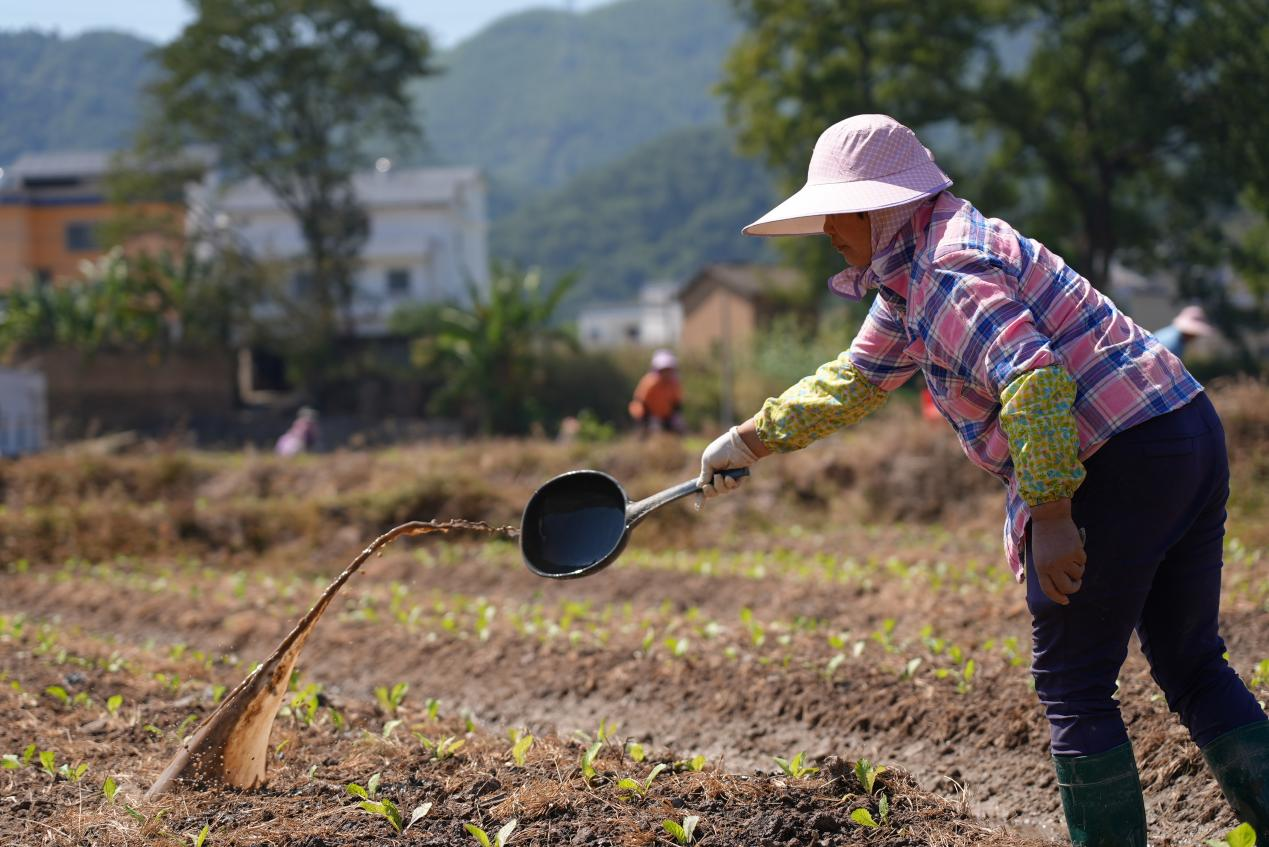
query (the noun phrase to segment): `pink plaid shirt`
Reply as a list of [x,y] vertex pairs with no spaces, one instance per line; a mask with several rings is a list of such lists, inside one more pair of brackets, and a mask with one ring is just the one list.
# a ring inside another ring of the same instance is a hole
[[830,280],[831,289],[848,299],[859,299],[873,286],[879,293],[849,351],[850,360],[867,379],[887,392],[897,388],[921,369],[936,406],[954,428],[970,461],[998,477],[1008,488],[1004,537],[1007,559],[1016,578],[1023,580],[1022,548],[1029,512],[1018,491],[1007,438],[999,423],[1001,392],[1016,376],[1038,368],[1061,364],[1078,385],[1074,409],[1083,461],[1115,434],[1188,403],[1203,389],[1176,358],[1059,257],[998,219],[985,218],[969,203],[945,191],[921,206],[869,269],[849,269]]

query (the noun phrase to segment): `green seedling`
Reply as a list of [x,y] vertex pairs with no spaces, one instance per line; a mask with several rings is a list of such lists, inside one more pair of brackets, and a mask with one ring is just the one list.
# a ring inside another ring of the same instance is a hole
[[210,825],[205,824],[197,834],[192,834],[188,836],[193,847],[204,847],[210,832]]
[[583,753],[580,760],[580,770],[588,787],[597,774],[593,764],[596,757],[604,744],[600,741],[596,741],[589,747]]
[[696,827],[699,822],[699,816],[689,815],[684,818],[682,824],[669,819],[663,821],[662,826],[674,839],[678,845],[688,845],[692,843]]
[[514,740],[511,750],[512,757],[518,767],[524,767],[527,753],[531,748],[534,742],[534,738],[531,734],[525,733]]
[[434,761],[442,761],[451,757],[464,746],[465,740],[447,736],[434,740],[425,737],[419,733],[414,733],[425,749],[431,752]]
[[617,785],[618,790],[625,793],[629,796],[637,796],[641,799],[647,795],[654,780],[667,766],[663,764],[659,764],[654,767],[646,778],[642,782],[628,777],[620,780]]
[[225,685],[216,684],[211,686],[211,695],[213,704],[219,704],[221,700],[224,696],[227,690]]
[[107,776],[103,784],[102,792],[108,803],[113,803],[118,790],[118,785],[115,779],[111,776]]
[[116,716],[123,703],[123,697],[117,694],[109,697],[106,702],[106,708],[108,713],[112,716]]
[[381,737],[384,739],[389,739],[398,727],[403,723],[403,719],[393,719],[385,722],[381,730]]
[[58,701],[62,706],[67,707],[70,705],[70,697],[66,689],[58,685],[52,685],[45,688],[45,694]]
[[1256,835],[1250,824],[1243,823],[1226,834],[1223,838],[1206,840],[1205,844],[1209,847],[1253,847],[1256,843]]
[[389,688],[381,685],[375,689],[376,698],[382,710],[388,715],[395,716],[409,690],[409,685],[405,682],[400,682]]
[[360,798],[364,800],[370,800],[374,798],[381,780],[381,774],[377,772],[369,778],[366,786],[364,787],[356,783],[351,783],[346,786],[346,792],[352,796]]
[[786,759],[779,757],[773,757],[775,762],[786,775],[794,779],[800,779],[818,773],[819,767],[809,767],[805,765],[805,752],[799,752],[791,759]]
[[900,680],[909,680],[913,678],[923,661],[919,656],[908,661],[905,665],[903,670],[900,675]]
[[30,765],[36,752],[36,745],[31,742],[24,750],[22,756],[22,765]]
[[1251,678],[1251,688],[1260,688],[1269,686],[1269,658],[1258,661],[1253,668],[1253,672]]
[[22,765],[19,756],[16,754],[4,754],[0,759],[0,768],[5,769],[19,769]]
[[870,828],[876,828],[881,825],[876,821],[868,810],[864,808],[860,808],[853,811],[849,818],[858,825]]
[[706,757],[702,754],[697,754],[690,759],[676,762],[674,764],[675,769],[683,771],[698,772],[702,771],[706,763]]
[[882,765],[877,765],[866,759],[859,759],[854,766],[854,772],[859,782],[867,794],[873,794],[878,776],[888,769]]
[[439,709],[442,702],[436,698],[430,698],[425,702],[426,710],[426,714],[429,719],[435,721],[439,719]]
[[315,683],[308,683],[292,698],[288,707],[290,715],[295,722],[307,727],[311,726],[315,720],[320,703],[320,696],[321,686]]
[[513,819],[498,830],[492,841],[484,830],[475,824],[469,823],[464,825],[467,832],[483,847],[503,847],[510,838],[517,825],[517,820]]
[[88,763],[82,763],[72,766],[68,763],[63,763],[57,770],[57,774],[67,781],[74,783],[78,783],[88,769]]
[[366,813],[384,818],[397,834],[402,832],[405,825],[399,809],[393,801],[385,798],[379,801],[363,800],[357,805]]
[[57,776],[57,770],[55,762],[56,756],[54,751],[48,750],[40,752],[38,758],[41,768],[46,774],[55,779]]
[[644,747],[639,742],[629,742],[626,748],[626,752],[633,761],[640,763],[645,760],[646,755]]

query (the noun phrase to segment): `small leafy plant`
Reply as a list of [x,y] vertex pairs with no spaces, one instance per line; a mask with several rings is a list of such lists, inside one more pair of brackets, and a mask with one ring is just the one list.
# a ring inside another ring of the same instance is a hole
[[198,833],[189,835],[189,837],[192,847],[204,847],[210,832],[210,825],[205,824]]
[[649,774],[642,782],[628,777],[620,780],[617,785],[618,790],[625,793],[628,797],[637,796],[641,799],[646,797],[652,783],[660,773],[666,769],[666,764],[658,764],[651,770]]
[[779,757],[773,757],[775,762],[786,775],[794,779],[801,779],[819,772],[819,767],[810,767],[805,765],[805,751],[795,754],[792,759],[786,759]]
[[382,710],[391,717],[396,715],[409,689],[408,682],[399,682],[390,688],[383,686],[376,687],[375,692],[376,698]]
[[465,740],[448,736],[433,740],[416,733],[416,735],[423,747],[431,753],[434,761],[443,761],[451,757],[464,746]]
[[873,818],[869,810],[865,808],[855,809],[850,816],[851,820],[862,827],[876,828],[888,821],[890,808],[887,795],[883,792],[879,797],[878,806],[878,815],[880,822]]
[[517,825],[517,819],[512,819],[497,831],[492,841],[486,832],[476,824],[468,823],[464,825],[467,832],[483,847],[503,847],[509,840]]
[[519,733],[514,737],[511,752],[512,757],[515,763],[519,767],[524,767],[527,753],[531,748],[535,738],[530,734],[525,732]]
[[107,776],[103,784],[102,792],[108,803],[113,803],[118,790],[118,785],[115,779],[111,776]]
[[1256,843],[1256,836],[1251,824],[1243,823],[1219,839],[1209,839],[1204,843],[1210,847],[1253,847]]
[[112,716],[116,716],[123,703],[123,696],[116,694],[109,697],[106,702],[106,708],[108,713]]
[[854,772],[856,777],[866,793],[870,795],[874,793],[877,777],[888,770],[884,765],[875,764],[867,759],[862,758],[854,764]]
[[699,816],[689,815],[684,818],[682,824],[670,819],[663,820],[662,826],[674,839],[678,845],[688,845],[692,843],[695,830],[699,821]]
[[603,741],[596,741],[583,752],[580,761],[580,769],[588,787],[597,774],[594,767],[594,761],[603,746]]

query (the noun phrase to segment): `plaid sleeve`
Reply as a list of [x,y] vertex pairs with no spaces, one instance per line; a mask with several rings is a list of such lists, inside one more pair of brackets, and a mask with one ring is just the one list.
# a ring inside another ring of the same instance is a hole
[[873,384],[855,367],[848,353],[842,353],[837,359],[820,366],[814,374],[804,378],[776,398],[769,398],[755,418],[756,431],[762,443],[775,452],[787,452],[801,448],[841,428],[855,423],[884,404],[887,393]]
[[1012,381],[1002,393],[1001,426],[1009,440],[1009,448],[1019,486],[1019,494],[1029,507],[1072,496],[1083,480],[1086,472],[1079,460],[1079,440],[1073,406],[1077,389],[1075,381],[1062,366],[1054,365],[1026,372]]
[[985,388],[997,397],[1019,374],[1060,363],[1047,338],[1039,332],[1033,315],[1021,298],[1017,281],[979,251],[963,250],[940,257],[928,280],[935,288],[929,300],[939,305],[930,311],[931,337],[938,340],[931,353],[961,378]]
[[902,323],[895,315],[880,295],[875,297],[864,322],[851,345],[848,355],[856,370],[874,385],[885,391],[896,390],[918,370],[918,364],[903,354],[909,342]]

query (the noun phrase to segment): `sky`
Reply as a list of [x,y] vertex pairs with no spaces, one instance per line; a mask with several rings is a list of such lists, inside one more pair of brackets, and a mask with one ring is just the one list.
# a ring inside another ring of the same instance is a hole
[[[174,37],[190,18],[189,5],[182,0],[117,0],[113,2],[98,0],[0,0],[0,29],[8,31],[31,28],[72,36],[91,29],[111,29],[127,31],[154,41],[167,41]],[[379,0],[382,4],[394,9],[407,22],[426,29],[440,47],[449,47],[505,14],[537,7],[572,8],[580,12],[604,4],[605,0]]]

